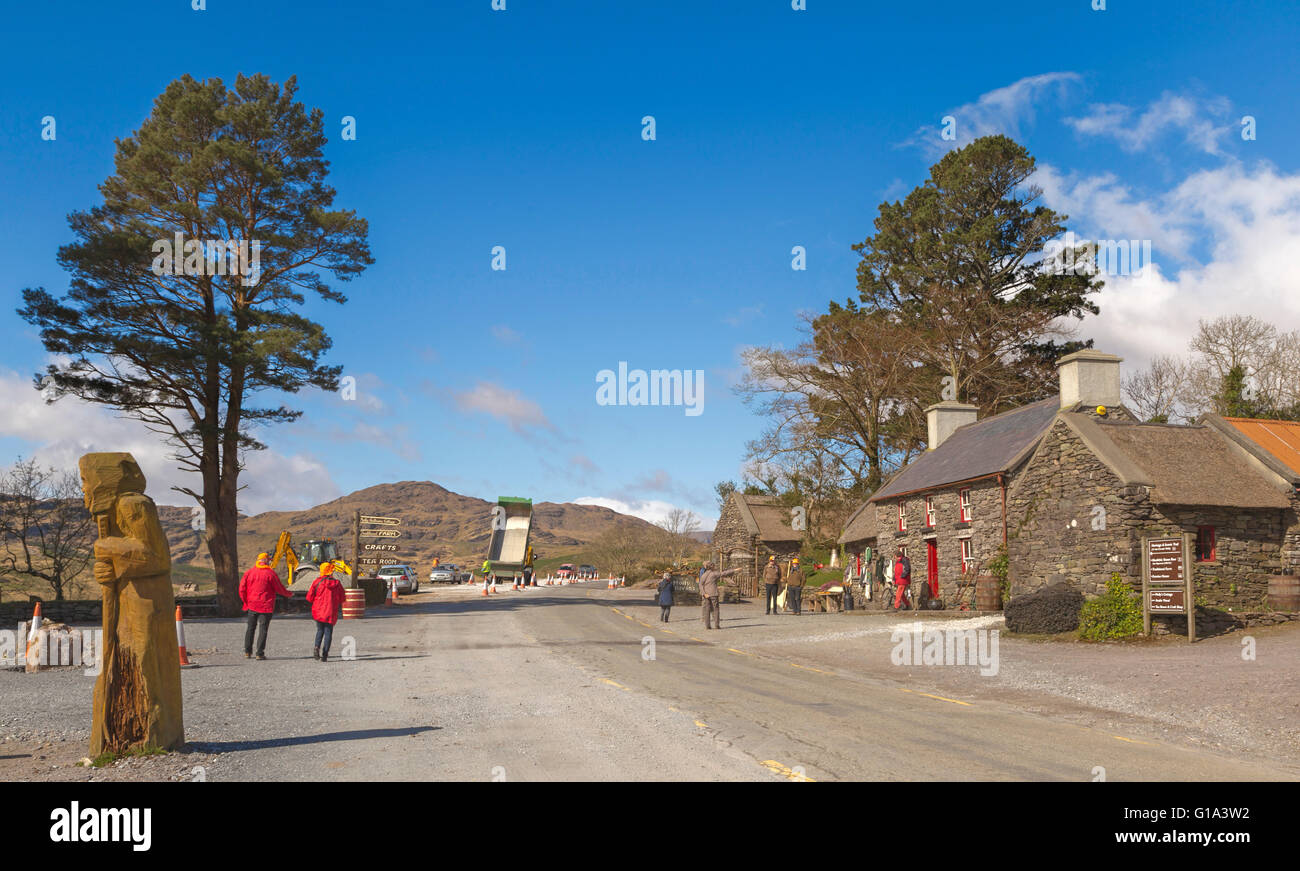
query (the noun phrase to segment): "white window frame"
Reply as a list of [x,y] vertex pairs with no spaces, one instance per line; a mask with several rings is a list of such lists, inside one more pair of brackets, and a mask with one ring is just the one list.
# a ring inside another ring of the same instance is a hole
[[960,517],[962,522],[971,522],[973,514],[972,509],[972,505],[971,492],[970,488],[964,488],[959,491]]
[[906,504],[905,500],[898,500],[898,530],[902,532],[907,531]]
[[962,573],[967,574],[975,562],[975,558],[973,546],[973,542],[971,538],[959,538],[962,567]]
[[935,515],[935,510],[932,497],[925,497],[925,512],[926,528],[931,529],[935,527],[936,520]]

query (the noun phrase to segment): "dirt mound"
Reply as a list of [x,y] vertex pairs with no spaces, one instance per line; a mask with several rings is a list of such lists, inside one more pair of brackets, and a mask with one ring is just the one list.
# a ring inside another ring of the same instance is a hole
[[1008,602],[1004,610],[1006,626],[1009,631],[1020,633],[1033,633],[1052,634],[1072,631],[1078,628],[1080,612],[1084,602],[1084,595],[1067,584],[1061,583],[1015,597]]

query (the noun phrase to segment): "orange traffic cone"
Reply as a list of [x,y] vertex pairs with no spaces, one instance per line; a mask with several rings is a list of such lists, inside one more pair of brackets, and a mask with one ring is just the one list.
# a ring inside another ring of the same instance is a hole
[[488,577],[484,576],[483,582],[483,586],[481,596],[489,596],[488,583]]
[[179,663],[182,667],[195,665],[188,658],[184,630],[182,611],[181,606],[177,604],[175,617],[179,655]]
[[394,603],[394,591],[395,581],[390,580],[390,582],[387,587],[387,592],[385,604],[385,607],[392,607]]
[[26,673],[34,673],[39,670],[40,658],[39,630],[42,622],[41,601],[36,601],[34,611],[27,640],[25,669]]

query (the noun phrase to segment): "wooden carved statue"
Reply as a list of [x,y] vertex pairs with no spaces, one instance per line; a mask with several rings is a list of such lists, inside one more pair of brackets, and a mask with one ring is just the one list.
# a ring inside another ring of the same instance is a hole
[[94,546],[94,577],[101,585],[103,604],[103,660],[94,691],[90,756],[145,747],[177,749],[184,744],[179,653],[174,620],[175,607],[170,570],[170,550],[153,501],[144,494],[145,480],[140,468],[130,453],[90,453],[80,458],[79,468],[86,506],[97,523],[98,539]]

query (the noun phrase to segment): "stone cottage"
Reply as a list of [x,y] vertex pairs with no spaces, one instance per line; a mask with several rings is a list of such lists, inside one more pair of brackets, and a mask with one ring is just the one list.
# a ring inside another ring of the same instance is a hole
[[735,578],[741,596],[758,596],[761,567],[767,563],[769,555],[775,555],[782,563],[799,553],[804,534],[792,528],[792,510],[781,504],[775,497],[748,495],[736,492],[728,498],[713,532],[712,542],[713,560],[723,569],[739,567],[743,569]]
[[959,587],[965,599],[972,599],[975,573],[993,557],[1006,539],[1005,492],[1038,443],[1058,410],[1058,400],[1054,397],[978,421],[976,406],[948,401],[927,408],[928,450],[890,479],[868,500],[874,509],[879,553],[892,559],[901,546],[911,561],[914,586],[923,598],[940,597],[955,605]]
[[[1192,575],[1198,600],[1209,605],[1239,609],[1261,606],[1267,591],[1267,577],[1281,569],[1284,533],[1295,525],[1294,484],[1259,462],[1212,425],[1143,424],[1105,410],[1061,409],[1007,494],[1009,578],[1012,596],[1058,582],[1068,582],[1089,597],[1100,593],[1113,572],[1140,588],[1142,537],[1194,535]],[[1118,389],[1118,360],[1104,379]]]

